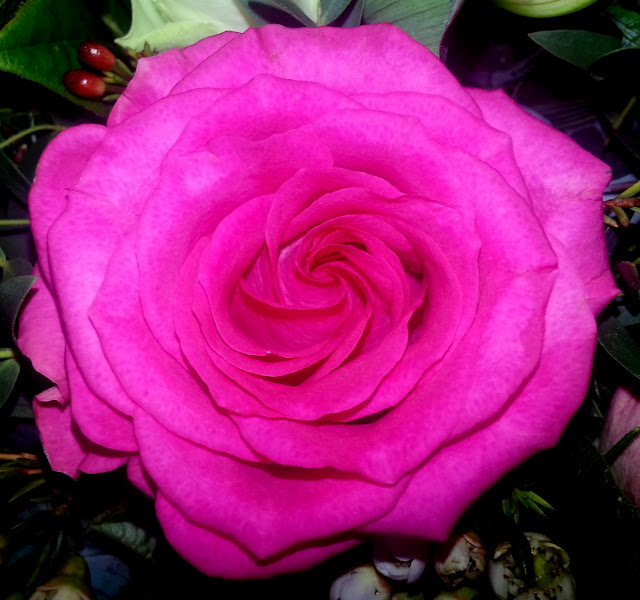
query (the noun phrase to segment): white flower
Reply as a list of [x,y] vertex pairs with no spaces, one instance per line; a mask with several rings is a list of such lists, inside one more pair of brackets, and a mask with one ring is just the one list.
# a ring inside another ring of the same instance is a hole
[[496,597],[501,600],[575,600],[575,584],[569,568],[569,557],[566,551],[552,542],[548,537],[537,533],[525,532],[533,556],[534,583],[532,587],[527,588],[524,581],[519,576],[519,571],[512,556],[510,542],[503,542],[498,545],[489,566],[489,580]]
[[465,580],[475,581],[485,570],[487,559],[487,553],[479,536],[473,532],[467,532],[461,535],[452,536],[448,541],[439,548],[434,561],[434,568],[443,581],[450,587],[457,587]]
[[392,591],[389,582],[379,575],[375,568],[371,565],[362,565],[351,570],[335,580],[330,590],[330,600],[390,600]]
[[379,537],[376,541],[374,552],[374,565],[379,572],[390,579],[398,581],[405,581],[410,584],[418,580],[424,571],[428,554],[428,545],[422,540],[416,540],[399,537]]

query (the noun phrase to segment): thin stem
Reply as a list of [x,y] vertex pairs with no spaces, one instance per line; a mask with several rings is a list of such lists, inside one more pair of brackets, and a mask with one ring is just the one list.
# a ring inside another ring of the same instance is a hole
[[26,129],[6,139],[0,143],[0,150],[4,149],[24,137],[33,133],[40,131],[48,130],[55,131],[63,131],[66,127],[55,125],[38,125]]
[[35,461],[39,460],[37,456],[33,454],[27,453],[0,453],[0,460],[7,460],[14,461],[12,460],[24,459],[28,460]]
[[16,354],[14,349],[10,348],[0,348],[0,360],[15,358]]
[[30,219],[0,219],[0,227],[15,227],[30,226]]
[[606,201],[604,203],[606,207],[618,207],[625,208],[640,207],[640,197],[620,198],[621,197],[614,199]]

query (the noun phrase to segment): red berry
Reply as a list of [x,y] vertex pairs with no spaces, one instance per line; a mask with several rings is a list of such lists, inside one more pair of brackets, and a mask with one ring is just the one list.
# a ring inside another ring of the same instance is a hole
[[96,42],[89,41],[84,43],[79,47],[78,58],[83,64],[101,71],[111,71],[116,63],[116,59],[113,53],[103,45]]
[[66,88],[73,94],[83,98],[92,99],[100,99],[104,94],[106,89],[106,85],[103,79],[99,75],[82,70],[72,70],[65,73],[63,77],[63,82]]

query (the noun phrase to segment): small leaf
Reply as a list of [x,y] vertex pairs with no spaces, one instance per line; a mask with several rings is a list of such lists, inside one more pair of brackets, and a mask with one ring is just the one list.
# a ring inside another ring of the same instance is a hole
[[638,346],[625,327],[619,324],[616,318],[611,317],[599,325],[598,330],[598,340],[603,349],[619,364],[636,378],[640,379],[640,346]]
[[46,479],[42,477],[37,479],[30,482],[21,488],[15,493],[10,497],[7,503],[13,502],[26,495],[33,490],[47,482]]
[[638,436],[640,433],[640,427],[635,427],[620,440],[605,454],[604,458],[609,465],[612,465],[617,459],[631,444]]
[[437,55],[443,35],[450,17],[452,6],[452,0],[367,0],[364,5],[363,18],[363,23],[367,24],[387,22],[392,23],[404,31],[417,41],[424,45]]
[[120,543],[130,550],[146,559],[150,559],[153,557],[157,543],[157,539],[153,536],[149,535],[144,529],[128,521],[123,521],[119,522],[100,522],[91,524],[90,529],[111,539]]
[[622,44],[617,38],[603,34],[580,30],[553,30],[549,31],[542,31],[529,34],[531,39],[552,54],[578,67],[586,70],[594,61],[605,54],[621,48]]
[[20,370],[20,366],[17,360],[11,359],[0,361],[0,409],[9,398],[17,380]]
[[554,510],[553,506],[539,495],[532,491],[526,492],[527,496],[537,504],[549,509]]

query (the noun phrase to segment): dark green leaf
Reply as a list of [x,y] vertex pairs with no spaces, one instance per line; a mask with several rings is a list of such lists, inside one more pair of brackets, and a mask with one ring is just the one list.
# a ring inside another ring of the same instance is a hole
[[9,157],[4,152],[0,152],[0,179],[6,188],[10,190],[21,203],[26,206],[31,183],[27,177]]
[[621,48],[621,42],[617,38],[603,34],[580,30],[552,30],[550,31],[542,31],[528,34],[534,41],[550,53],[574,65],[586,70],[600,56]]
[[0,267],[1,273],[0,280],[4,281],[13,277],[23,275],[29,275],[33,269],[29,262],[21,258],[16,258],[9,261],[0,247]]
[[156,537],[150,535],[142,528],[128,521],[123,521],[119,522],[95,522],[90,525],[90,529],[113,540],[118,542],[145,559],[151,559],[154,554],[157,543]]
[[439,51],[440,43],[450,17],[452,5],[451,0],[365,0],[363,15],[363,23],[367,24],[387,22],[392,23],[404,31],[417,41],[424,45],[437,55]]
[[104,103],[81,100],[68,92],[62,82],[62,76],[67,71],[79,67],[77,53],[79,45],[88,39],[97,36],[96,23],[85,2],[81,0],[28,0],[0,32],[0,69],[34,81],[78,104],[103,115],[108,114],[109,109]]
[[131,9],[131,3],[127,0],[101,0],[95,3],[100,10],[102,20],[112,32],[114,38],[123,37],[130,29],[132,16]]
[[305,26],[313,27],[317,24],[306,15],[294,1],[295,0],[268,0],[269,3],[284,12],[292,16]]
[[31,481],[25,485],[12,495],[8,502],[9,503],[13,502],[26,495],[33,490],[47,482],[46,479],[42,477],[38,478],[38,479]]
[[26,275],[30,275],[33,270],[33,267],[26,259],[18,257],[8,261],[7,268],[5,273],[3,273],[3,278],[9,278],[13,277]]
[[11,19],[18,8],[22,0],[0,0],[0,27],[2,27],[7,21]]
[[613,446],[605,455],[605,461],[611,466],[617,459],[631,444],[638,436],[640,433],[640,427],[635,427]]
[[21,305],[30,289],[37,279],[35,276],[27,276],[23,275],[11,278],[0,283],[0,331],[4,330],[9,332],[13,335],[15,328],[16,319]]
[[339,18],[338,20],[333,23],[334,26],[347,27],[355,27],[360,25],[362,21],[362,17],[364,6],[364,0],[357,0],[352,2]]
[[0,362],[0,409],[10,396],[18,377],[20,370],[20,366],[17,360],[13,359],[8,359]]
[[626,329],[618,323],[617,319],[611,317],[603,322],[598,328],[598,341],[605,351],[619,364],[635,377],[640,379],[640,348],[633,339]]
[[617,4],[613,4],[606,9],[606,11],[623,35],[622,45],[626,46],[640,46],[640,15],[637,11],[629,10]]
[[351,0],[319,0],[319,6],[318,25],[328,25],[337,19],[345,10],[349,4]]

